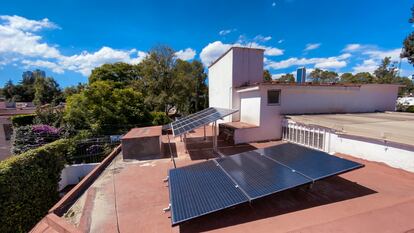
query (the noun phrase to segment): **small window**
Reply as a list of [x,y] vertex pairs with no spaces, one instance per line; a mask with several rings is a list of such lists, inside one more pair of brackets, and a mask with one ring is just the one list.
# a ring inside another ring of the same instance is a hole
[[268,90],[268,104],[271,105],[275,105],[280,104],[280,92],[282,91],[278,90]]

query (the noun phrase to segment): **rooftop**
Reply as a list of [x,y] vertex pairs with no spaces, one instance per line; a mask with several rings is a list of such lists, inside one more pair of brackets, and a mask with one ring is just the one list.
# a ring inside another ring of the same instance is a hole
[[310,125],[316,125],[337,130],[341,134],[346,135],[350,135],[379,140],[385,140],[405,145],[414,146],[414,114],[410,113],[394,112],[382,112],[380,113],[363,113],[341,114],[326,114],[304,115],[288,115],[287,117],[293,121]]
[[395,86],[402,87],[405,85],[395,84],[378,84],[374,83],[364,84],[344,83],[314,83],[310,82],[302,83],[292,82],[290,83],[280,82],[276,80],[273,80],[269,82],[252,83],[238,87],[235,88],[237,89],[241,89],[253,87],[258,86],[275,85],[282,86],[303,87],[333,87],[331,88],[338,87],[355,87],[357,88],[363,86]]
[[[175,227],[171,227],[170,213],[163,213],[162,209],[169,205],[168,189],[163,181],[172,165],[170,159],[163,159],[140,161],[123,161],[121,152],[114,157],[98,177],[60,219],[66,227],[79,232],[118,232],[198,232],[202,231],[225,232],[303,232],[405,232],[414,229],[412,214],[414,210],[414,174],[373,162],[364,161],[347,155],[336,155],[365,164],[365,168],[317,182],[311,189],[302,188],[285,191],[254,202],[250,205],[244,205],[222,211],[196,219]],[[199,162],[212,157],[211,144],[202,140],[202,129],[188,134],[188,154],[184,153],[183,144],[177,136],[175,150],[177,154],[176,162],[178,167]],[[219,149],[223,154],[228,155],[281,143],[274,141],[233,146],[219,140]],[[34,232],[53,232],[55,228],[46,218],[35,227]]]

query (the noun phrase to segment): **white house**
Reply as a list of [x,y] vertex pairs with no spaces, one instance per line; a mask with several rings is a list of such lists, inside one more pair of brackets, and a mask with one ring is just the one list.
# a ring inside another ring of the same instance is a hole
[[[343,140],[344,135],[352,135],[365,139],[376,139],[375,143],[371,140],[370,144],[379,146],[379,150],[370,151],[368,157],[374,153],[391,151],[383,147],[402,148],[411,155],[407,167],[414,172],[414,115],[402,116],[395,113],[391,115],[386,111],[395,111],[395,106],[400,85],[388,84],[324,84],[263,82],[263,50],[239,47],[232,47],[214,62],[209,68],[209,101],[210,107],[217,107],[238,109],[240,111],[231,117],[226,117],[220,125],[220,134],[226,134],[233,139],[235,144],[258,141],[283,139],[333,153],[336,152],[347,153],[346,147],[337,145],[339,141]],[[352,113],[356,113],[343,124],[342,120],[328,121],[338,115],[348,115]],[[293,117],[297,116],[308,116],[309,114],[320,117],[309,123],[306,117]],[[396,134],[395,130],[403,120],[407,125]],[[367,157],[363,150],[360,157]],[[369,127],[358,127],[358,124],[365,126]],[[358,133],[363,128],[364,133]],[[345,131],[344,127],[352,130]],[[383,112],[378,114],[365,114]],[[325,122],[330,122],[329,126]]]

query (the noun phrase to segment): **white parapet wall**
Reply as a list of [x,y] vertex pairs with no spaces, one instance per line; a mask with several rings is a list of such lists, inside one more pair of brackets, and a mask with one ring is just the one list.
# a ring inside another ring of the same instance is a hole
[[63,189],[68,185],[73,185],[79,183],[81,179],[91,172],[94,168],[100,164],[101,163],[90,163],[86,164],[82,164],[66,165],[61,174],[61,179],[59,183],[59,191]]
[[400,144],[388,141],[343,134],[339,133],[332,129],[311,125],[307,125],[284,119],[282,122],[283,128],[282,136],[283,140],[299,144],[308,147],[324,151],[331,154],[340,153],[350,155],[354,157],[377,162],[384,163],[392,167],[402,169],[410,172],[414,172],[414,146]]
[[338,135],[334,133],[330,133],[330,152],[337,153],[341,153],[350,155],[367,160],[372,161],[384,163],[390,166],[412,172],[414,172],[414,149],[407,147],[398,147],[386,141],[382,142],[370,140],[366,140],[359,138],[354,138],[346,136]]

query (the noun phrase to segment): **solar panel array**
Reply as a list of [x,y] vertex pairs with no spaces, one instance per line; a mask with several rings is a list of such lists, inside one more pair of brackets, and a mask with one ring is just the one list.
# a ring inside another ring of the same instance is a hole
[[178,136],[197,128],[223,118],[234,113],[238,111],[238,110],[218,108],[214,107],[209,108],[205,109],[196,113],[189,115],[171,123],[172,130],[174,135]]
[[330,155],[326,153],[294,144],[287,143],[273,147],[251,151],[222,158],[215,159],[184,167],[169,170],[169,184],[172,225],[176,225],[188,220],[240,204],[250,202],[259,198],[289,189],[312,183],[318,180],[346,172],[363,167],[363,165],[352,161]]

